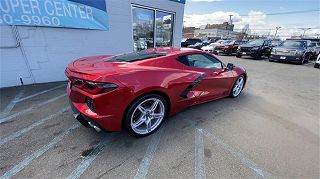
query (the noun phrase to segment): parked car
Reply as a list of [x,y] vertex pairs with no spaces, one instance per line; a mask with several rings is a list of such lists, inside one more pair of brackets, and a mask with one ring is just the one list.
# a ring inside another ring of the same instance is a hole
[[236,67],[232,64],[226,65],[214,56],[205,52],[193,49],[163,48],[157,48],[136,52],[113,56],[100,56],[81,58],[70,63],[66,69],[65,73],[69,80],[67,91],[70,100],[70,104],[75,117],[80,123],[87,127],[91,127],[98,131],[102,129],[109,131],[118,131],[124,128],[132,135],[139,137],[150,135],[158,129],[163,122],[165,117],[170,116],[192,105],[199,104],[229,96],[233,98],[239,96],[244,87],[247,80],[247,75],[245,69],[241,67]]
[[320,68],[320,54],[318,54],[317,58],[314,65],[315,68]]
[[181,47],[186,47],[190,45],[193,45],[199,42],[203,42],[202,41],[201,39],[193,38],[188,38],[184,40],[181,42]]
[[313,51],[311,46],[310,45],[311,41],[307,40],[287,40],[282,43],[282,44],[278,46],[273,48],[271,52],[269,61],[276,61],[295,62],[301,64],[308,62],[313,55]]
[[197,43],[193,45],[189,45],[188,48],[190,48],[199,49],[199,50],[204,46],[209,45],[209,43],[207,42],[197,42]]
[[313,52],[313,57],[317,58],[318,54],[320,54],[320,42],[311,41],[310,45],[310,49],[311,47]]
[[225,41],[226,40],[218,40],[218,41],[208,44],[210,45],[204,46],[202,47],[201,50],[209,52],[214,52],[216,46],[219,45]]
[[236,55],[237,58],[241,58],[243,56],[250,56],[254,58],[255,59],[261,59],[262,55],[263,56],[269,57],[272,47],[272,40],[266,39],[254,39],[256,40],[252,40],[245,44],[239,46],[237,50]]
[[221,53],[229,55],[233,55],[231,54],[236,53],[239,46],[240,45],[244,43],[243,41],[239,41],[234,40],[230,41],[224,41],[224,42],[220,44],[215,47],[214,54],[218,54],[217,55]]

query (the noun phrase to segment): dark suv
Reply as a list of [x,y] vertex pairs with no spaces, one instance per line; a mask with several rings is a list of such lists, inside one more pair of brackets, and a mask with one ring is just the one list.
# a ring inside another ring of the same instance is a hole
[[307,40],[287,40],[277,47],[273,48],[271,52],[269,61],[276,61],[295,62],[301,64],[308,62],[313,55],[314,53],[313,48],[311,44],[311,41]]
[[246,55],[246,56],[250,56],[255,58],[256,59],[261,59],[262,56],[266,56],[269,57],[272,47],[272,41],[268,39],[255,39],[257,40],[252,40],[245,44],[239,46],[236,53],[236,57],[239,58]]
[[193,45],[199,42],[203,42],[202,41],[201,39],[193,38],[190,38],[186,39],[187,40],[181,42],[181,47],[186,47],[190,45]]

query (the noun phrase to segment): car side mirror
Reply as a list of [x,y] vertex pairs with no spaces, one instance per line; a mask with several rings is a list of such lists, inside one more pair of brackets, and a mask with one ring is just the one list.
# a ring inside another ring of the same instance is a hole
[[235,66],[233,65],[235,64],[229,63],[228,62],[227,67],[229,70],[233,70]]

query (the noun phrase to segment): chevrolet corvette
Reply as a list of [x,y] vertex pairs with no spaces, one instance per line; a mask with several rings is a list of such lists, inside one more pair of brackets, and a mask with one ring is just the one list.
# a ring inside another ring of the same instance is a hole
[[69,80],[67,90],[71,107],[75,118],[84,126],[93,128],[97,131],[103,130],[108,132],[117,131],[124,129],[130,134],[137,137],[143,137],[151,134],[159,129],[165,118],[177,113],[188,107],[226,97],[234,98],[239,96],[244,87],[247,80],[247,74],[245,69],[241,67],[237,67],[230,63],[226,65],[213,55],[209,53],[199,50],[186,48],[155,48],[142,51],[113,56],[107,55],[82,58],[71,62],[65,70],[65,74]]

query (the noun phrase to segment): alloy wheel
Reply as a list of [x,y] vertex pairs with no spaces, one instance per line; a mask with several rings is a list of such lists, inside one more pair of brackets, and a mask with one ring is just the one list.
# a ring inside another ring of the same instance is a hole
[[242,76],[240,76],[237,80],[235,84],[232,92],[234,97],[238,96],[241,92],[243,88],[244,84],[244,77]]
[[150,133],[156,129],[161,123],[163,119],[165,116],[165,106],[161,100],[156,98],[150,98],[143,101],[137,105],[132,114],[131,117],[130,121],[132,130],[136,133],[142,135]]

